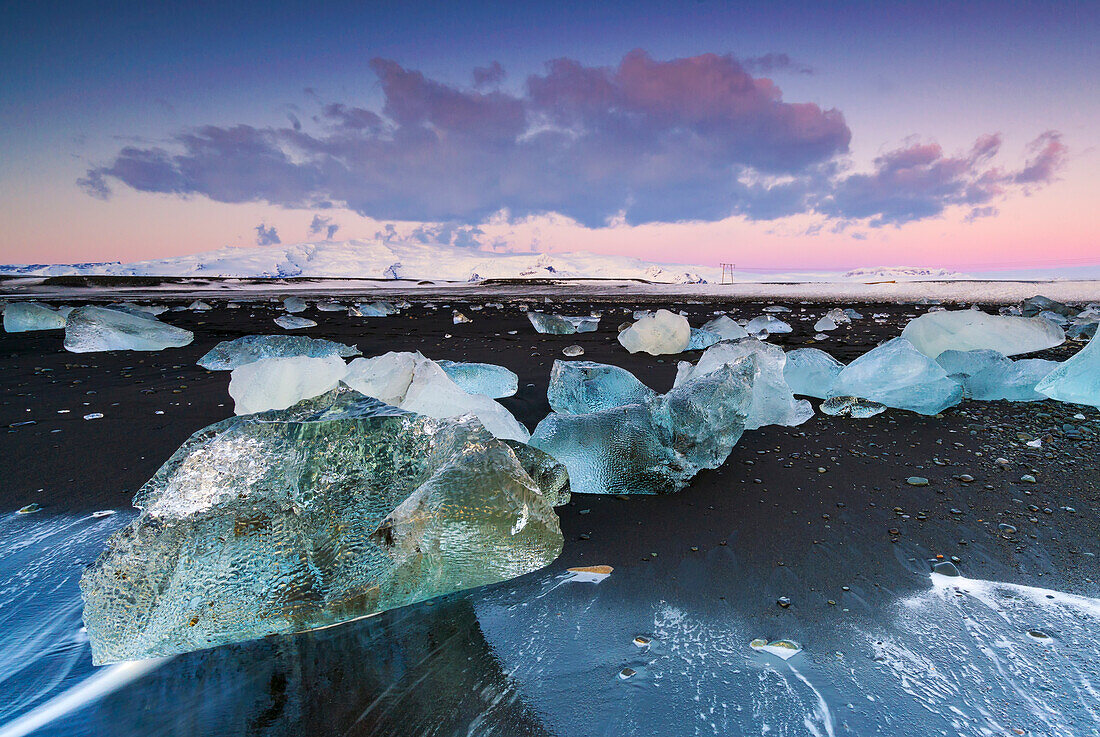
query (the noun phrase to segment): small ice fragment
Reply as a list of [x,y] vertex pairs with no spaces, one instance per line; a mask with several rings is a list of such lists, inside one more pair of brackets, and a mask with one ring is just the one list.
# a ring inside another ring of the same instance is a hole
[[452,316],[453,318],[453,324],[471,323],[473,321],[471,319],[461,312],[457,310],[453,310]]
[[30,514],[40,511],[42,507],[37,503],[31,503],[17,510],[17,514],[23,515]]
[[574,344],[563,348],[562,352],[565,356],[570,357],[575,357],[580,356],[584,354],[584,349],[579,345]]
[[791,327],[788,323],[768,315],[755,318],[749,321],[743,328],[751,335],[757,335],[761,333],[776,334],[793,332]]
[[749,337],[748,331],[726,315],[721,315],[705,323],[701,329],[718,335],[723,340],[734,340],[742,338]]
[[286,312],[291,313],[296,313],[301,312],[308,308],[304,300],[294,295],[283,300],[283,305]]
[[327,340],[298,335],[250,335],[232,340],[220,342],[200,359],[196,364],[209,370],[231,370],[245,364],[266,358],[299,356],[322,357],[333,355],[344,357],[358,356],[361,352],[355,347]]
[[116,510],[100,510],[92,513],[91,517],[97,519],[107,517],[116,514]]
[[567,576],[565,580],[568,582],[587,583],[594,583],[598,584],[607,578],[614,570],[612,566],[606,565],[594,565],[596,566],[572,567],[567,569]]
[[288,330],[299,329],[313,327],[317,326],[317,322],[310,319],[292,315],[283,315],[273,320],[276,324]]
[[754,651],[768,653],[776,656],[786,661],[803,651],[802,645],[792,640],[785,639],[775,640],[770,642],[762,638],[758,638],[750,641],[750,646]]
[[82,306],[70,313],[66,326],[64,346],[68,351],[78,353],[118,350],[155,351],[169,348],[186,346],[192,342],[194,335],[189,331],[163,323],[152,317],[143,317],[115,310],[91,306]]
[[104,417],[103,413],[96,412],[94,413],[90,413],[83,416],[83,420],[93,420],[100,419]]

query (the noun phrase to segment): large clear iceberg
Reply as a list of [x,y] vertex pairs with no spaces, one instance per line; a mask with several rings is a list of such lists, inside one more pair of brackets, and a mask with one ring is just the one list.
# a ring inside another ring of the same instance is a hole
[[480,394],[496,399],[515,395],[518,390],[518,376],[510,370],[502,366],[484,363],[444,361],[436,362],[457,385],[465,391],[472,394]]
[[530,436],[528,430],[502,405],[487,396],[465,391],[435,362],[416,352],[391,352],[381,356],[355,359],[349,364],[344,383],[362,393],[403,409],[436,418],[448,418],[471,414],[475,415],[486,429],[497,437],[526,442]]
[[152,351],[185,346],[191,343],[194,336],[190,331],[163,323],[151,317],[143,317],[116,310],[84,305],[69,313],[65,331],[64,346],[69,351],[78,353],[119,350]]
[[209,370],[231,370],[243,365],[267,358],[281,357],[304,356],[315,358],[329,356],[350,357],[360,355],[360,351],[355,347],[328,340],[296,335],[252,335],[221,342],[199,359],[198,365]]
[[752,384],[752,401],[747,413],[746,428],[750,430],[772,424],[793,426],[803,423],[813,415],[813,409],[808,401],[795,399],[784,377],[786,357],[782,349],[754,338],[748,338],[737,341],[722,342],[706,350],[695,365],[685,362],[679,362],[674,386],[679,385],[717,370],[725,365],[736,364],[746,356],[755,355],[757,359],[755,365],[757,373]]
[[1060,345],[1066,339],[1062,328],[1045,319],[1013,316],[990,315],[978,310],[958,310],[927,313],[911,320],[900,334],[927,357],[935,358],[945,350],[968,351],[982,349],[993,350],[1008,356],[1037,351]]
[[565,414],[584,414],[631,404],[645,403],[657,396],[656,392],[644,384],[628,371],[616,366],[587,361],[566,361],[556,360],[551,370],[547,398],[553,411]]
[[66,324],[66,312],[59,311],[45,305],[34,302],[15,302],[6,306],[3,315],[3,324],[6,332],[11,333],[44,330],[63,329]]
[[823,351],[813,348],[801,348],[786,353],[786,361],[784,367],[784,379],[794,394],[819,398],[827,398],[829,389],[836,377],[844,367],[842,363]]
[[733,365],[725,365],[712,372],[681,384],[665,395],[653,396],[641,402],[582,414],[568,414],[553,412],[540,422],[530,440],[531,445],[546,452],[564,464],[568,470],[571,490],[576,493],[609,494],[648,494],[674,492],[685,487],[700,469],[717,467],[723,463],[744,430],[745,414],[751,402],[753,377],[756,373],[756,357],[749,357]]
[[550,564],[564,543],[552,505],[568,499],[566,475],[556,462],[534,449],[495,440],[474,419],[440,420],[408,413],[342,388],[283,410],[227,419],[195,433],[136,495],[134,505],[143,511],[132,523],[109,539],[107,549],[81,578],[85,621],[95,664],[181,653],[246,640],[327,626],[451,592],[513,578]]
[[645,352],[651,355],[659,355],[679,353],[687,349],[691,339],[691,329],[686,317],[661,309],[652,314],[644,316],[627,329],[619,333],[618,340],[630,353]]
[[228,393],[234,399],[234,413],[240,415],[288,408],[302,400],[320,395],[334,389],[349,370],[341,357],[336,354],[318,358],[299,356],[263,359],[240,366],[232,370]]
[[1079,352],[1061,364],[1036,385],[1035,390],[1043,395],[1059,401],[1093,406],[1100,409],[1100,337],[1093,337],[1091,341]]
[[999,352],[984,349],[969,351],[944,351],[935,359],[949,375],[964,387],[964,396],[970,399],[978,400],[1039,401],[1047,397],[1035,391],[1036,384],[1058,367],[1058,362],[1040,359],[1024,359],[1013,361]]
[[860,397],[894,408],[910,410],[921,414],[932,415],[958,403],[963,397],[963,388],[959,383],[951,379],[943,368],[933,360],[919,351],[906,338],[895,338],[864,354],[845,367],[837,376],[828,393],[828,397]]
[[528,319],[536,330],[542,334],[571,334],[597,331],[599,321],[599,317],[581,316],[565,316],[533,312],[527,312]]
[[704,324],[701,329],[719,335],[722,340],[734,340],[742,338],[749,337],[748,331],[726,315],[721,315]]

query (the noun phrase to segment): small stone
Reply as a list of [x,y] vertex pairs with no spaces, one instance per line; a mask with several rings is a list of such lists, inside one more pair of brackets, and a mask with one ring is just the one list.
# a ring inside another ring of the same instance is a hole
[[789,608],[791,604],[791,600],[787,597],[783,596],[785,597],[781,597],[777,600],[777,604],[782,608]]
[[921,487],[930,485],[927,478],[917,476],[913,476],[906,479],[906,483],[912,486],[917,486]]
[[1037,483],[1036,477],[1031,474],[1025,474],[1020,478],[1021,482],[1032,483]]

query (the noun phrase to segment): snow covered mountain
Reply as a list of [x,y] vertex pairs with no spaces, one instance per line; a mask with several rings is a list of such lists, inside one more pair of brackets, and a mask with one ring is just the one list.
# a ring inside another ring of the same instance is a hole
[[34,276],[93,275],[219,277],[351,277],[389,279],[428,279],[446,281],[476,281],[493,278],[637,278],[666,283],[692,283],[718,281],[720,274],[716,268],[652,263],[629,257],[578,252],[568,253],[497,253],[450,245],[415,241],[348,240],[249,248],[231,247],[185,256],[128,263],[94,263],[63,265],[30,265],[0,266],[0,273]]

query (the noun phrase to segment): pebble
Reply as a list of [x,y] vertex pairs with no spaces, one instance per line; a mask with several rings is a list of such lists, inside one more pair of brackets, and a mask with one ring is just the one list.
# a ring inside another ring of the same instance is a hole
[[906,479],[906,483],[912,486],[928,486],[929,482],[927,478],[917,476],[913,476]]

